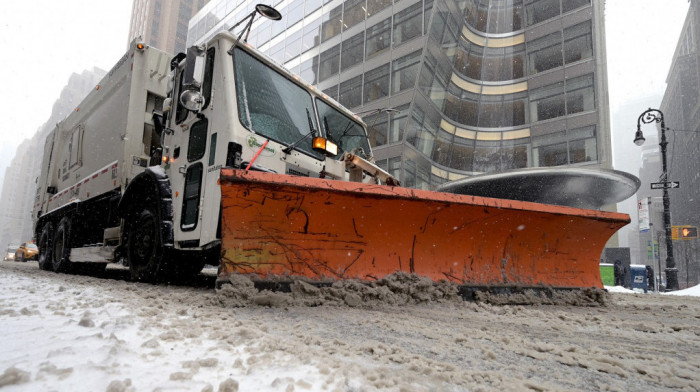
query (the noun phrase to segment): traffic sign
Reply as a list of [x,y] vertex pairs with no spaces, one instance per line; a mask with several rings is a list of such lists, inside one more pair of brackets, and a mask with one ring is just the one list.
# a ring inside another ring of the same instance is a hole
[[674,188],[678,188],[680,187],[680,183],[676,181],[673,181],[669,182],[665,182],[651,183],[651,189],[663,189]]
[[694,226],[672,226],[672,240],[687,240],[694,239],[698,238],[698,228]]

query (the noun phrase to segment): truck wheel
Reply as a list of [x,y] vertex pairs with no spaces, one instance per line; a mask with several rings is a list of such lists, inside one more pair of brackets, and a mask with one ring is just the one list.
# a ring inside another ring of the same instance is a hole
[[155,282],[160,274],[161,264],[163,257],[163,248],[161,240],[159,219],[153,211],[153,207],[148,206],[143,208],[140,212],[136,211],[130,215],[128,224],[127,253],[127,258],[132,279],[147,282]]
[[64,217],[59,223],[53,242],[53,261],[52,265],[55,272],[68,272],[71,270],[72,264],[69,258],[70,250],[70,233],[71,225],[69,217]]
[[38,247],[39,247],[38,263],[41,270],[47,271],[52,270],[53,241],[53,225],[49,222],[44,225],[40,234]]

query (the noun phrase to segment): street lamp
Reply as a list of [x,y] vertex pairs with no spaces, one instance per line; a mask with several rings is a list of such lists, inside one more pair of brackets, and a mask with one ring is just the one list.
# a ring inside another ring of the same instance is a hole
[[666,290],[678,290],[678,271],[675,264],[673,253],[670,210],[670,200],[667,186],[668,178],[666,153],[668,144],[665,134],[666,129],[663,114],[660,110],[650,108],[639,116],[637,128],[634,141],[636,145],[640,146],[645,142],[641,129],[641,123],[648,124],[653,122],[660,123],[661,127],[661,139],[659,143],[661,148],[662,162],[662,176],[661,180],[664,184],[663,191],[663,220],[665,231],[666,253],[667,253],[665,273],[667,281]]

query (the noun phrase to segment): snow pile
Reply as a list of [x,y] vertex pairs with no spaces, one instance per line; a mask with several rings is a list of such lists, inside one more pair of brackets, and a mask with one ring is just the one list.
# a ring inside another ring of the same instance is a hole
[[219,303],[226,306],[240,307],[250,305],[256,305],[276,307],[293,306],[345,306],[370,308],[385,305],[405,305],[432,302],[461,301],[456,285],[448,282],[435,283],[427,278],[403,272],[397,272],[374,282],[362,282],[355,280],[343,280],[334,282],[330,287],[320,287],[298,280],[291,284],[291,293],[264,291],[259,292],[255,289],[254,284],[249,278],[241,275],[232,275],[229,279],[229,284],[224,284],[217,291]]
[[622,286],[604,286],[604,287],[608,292],[615,293],[638,294],[636,293],[639,293],[633,290],[629,289],[628,289]]
[[560,290],[549,288],[539,290],[525,289],[506,294],[493,293],[485,291],[475,293],[475,300],[495,305],[563,305],[586,306],[594,306],[605,305],[608,300],[607,294],[604,290],[593,288],[589,288],[570,290]]
[[670,292],[665,293],[663,294],[678,296],[687,296],[700,297],[700,285],[697,285],[686,289]]

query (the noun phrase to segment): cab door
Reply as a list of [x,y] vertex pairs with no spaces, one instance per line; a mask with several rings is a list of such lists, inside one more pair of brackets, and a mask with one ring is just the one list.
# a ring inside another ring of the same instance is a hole
[[[206,188],[205,183],[206,172],[204,160],[211,128],[211,124],[204,112],[196,113],[190,112],[181,105],[177,103],[174,117],[170,120],[175,123],[171,128],[173,132],[169,138],[170,157],[169,162],[170,168],[169,172],[172,191],[173,217],[173,227],[176,249],[199,248],[202,228],[202,211]],[[213,61],[213,51],[209,51],[212,61],[207,61],[207,66],[205,70],[205,82],[208,74],[212,72]],[[179,97],[182,90],[182,72],[180,72],[178,87],[172,97]]]

